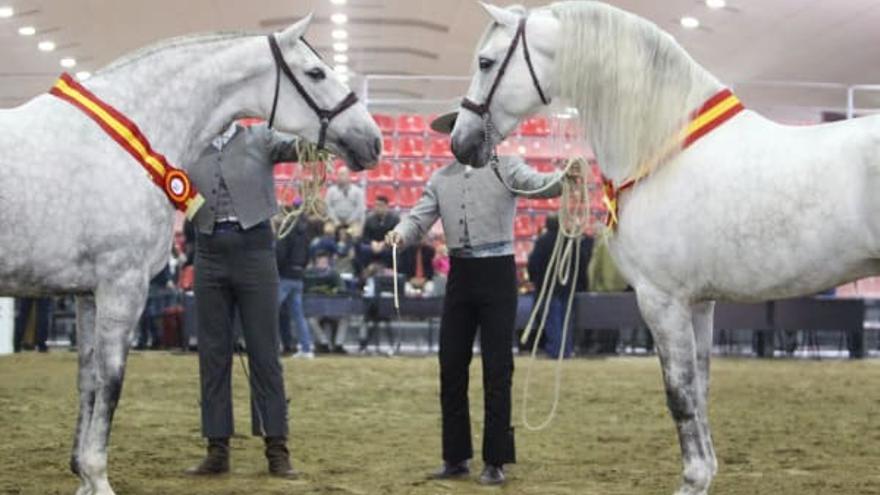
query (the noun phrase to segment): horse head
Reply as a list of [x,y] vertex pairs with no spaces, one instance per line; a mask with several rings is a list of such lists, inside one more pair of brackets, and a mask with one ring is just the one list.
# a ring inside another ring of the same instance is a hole
[[476,70],[452,132],[452,150],[459,162],[482,168],[493,156],[494,147],[514,130],[522,119],[534,113],[550,102],[551,94],[557,86],[555,82],[555,58],[557,47],[559,23],[549,10],[536,10],[531,14],[522,7],[514,6],[507,9],[481,3],[493,20],[483,37],[476,54]]

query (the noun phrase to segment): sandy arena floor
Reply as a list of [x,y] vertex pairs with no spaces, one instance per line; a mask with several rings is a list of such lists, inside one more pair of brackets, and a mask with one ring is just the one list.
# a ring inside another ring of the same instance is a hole
[[[242,434],[249,431],[246,382],[237,362],[234,373],[238,435],[233,441],[233,474],[218,480],[192,480],[180,474],[202,454],[198,420],[197,362],[194,356],[133,352],[114,430],[111,453],[111,480],[118,495],[233,494],[491,494],[671,494],[678,483],[678,446],[666,409],[657,358],[627,358],[571,361],[564,368],[564,396],[557,419],[546,432],[529,432],[519,426],[517,433],[519,463],[509,470],[510,483],[502,490],[480,487],[473,482],[425,482],[424,475],[439,464],[439,412],[436,358],[320,358],[310,362],[285,360],[287,385],[291,399],[292,450],[301,481],[278,481],[266,476],[260,441]],[[712,418],[720,467],[713,494],[880,494],[880,361],[849,362],[771,361],[716,359],[713,367]],[[75,416],[75,354],[60,351],[47,355],[28,354],[0,359],[0,494],[73,495],[78,481],[66,470]],[[548,410],[552,395],[552,362],[540,361],[535,375],[539,381],[530,409],[538,414]],[[474,361],[471,398],[476,433],[480,431],[483,416],[478,361]],[[520,424],[520,403],[526,360],[519,360],[514,395],[516,425]]]

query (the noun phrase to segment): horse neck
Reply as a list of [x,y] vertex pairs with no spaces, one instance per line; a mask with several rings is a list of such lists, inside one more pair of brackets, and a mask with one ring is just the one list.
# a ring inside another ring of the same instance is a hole
[[156,51],[137,60],[112,67],[89,80],[87,87],[135,122],[156,150],[165,155],[174,166],[184,167],[193,162],[200,152],[233,120],[240,117],[262,115],[270,101],[262,101],[258,96],[268,94],[273,62],[267,43],[262,37],[242,37],[230,39],[198,42]]
[[582,122],[603,173],[616,182],[644,175],[682,150],[677,138],[694,111],[723,86],[716,78],[696,63],[672,37],[648,21],[622,10],[596,2],[565,2],[554,5],[554,11],[562,26],[558,59],[559,93],[579,110]]

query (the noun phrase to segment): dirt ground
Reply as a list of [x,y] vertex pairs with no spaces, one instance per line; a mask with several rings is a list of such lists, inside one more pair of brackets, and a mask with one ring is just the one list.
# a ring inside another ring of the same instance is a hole
[[[234,372],[237,429],[241,432],[233,441],[233,473],[218,480],[192,480],[181,475],[182,470],[197,461],[203,449],[199,434],[197,363],[195,357],[154,352],[132,354],[123,396],[114,428],[110,464],[111,480],[118,495],[231,494],[415,494],[671,494],[677,485],[679,460],[673,425],[667,414],[657,358],[624,358],[570,361],[564,366],[564,394],[557,420],[542,433],[517,429],[519,463],[508,470],[510,481],[503,489],[481,488],[473,480],[458,482],[427,482],[423,476],[439,464],[440,439],[436,358],[320,358],[310,362],[284,360],[291,405],[291,443],[295,464],[304,476],[295,482],[266,477],[260,441],[245,435],[249,430],[246,382],[237,362]],[[711,412],[720,466],[713,494],[880,494],[880,361],[849,362],[714,360]],[[45,355],[29,354],[0,358],[0,493],[29,495],[74,494],[78,481],[68,473],[67,463],[76,411],[75,354],[60,351]],[[552,397],[553,362],[538,361],[530,410],[536,416],[548,410]],[[482,423],[479,360],[473,366],[471,404],[477,434]],[[528,360],[519,359],[514,394],[516,423],[519,427],[523,379]]]

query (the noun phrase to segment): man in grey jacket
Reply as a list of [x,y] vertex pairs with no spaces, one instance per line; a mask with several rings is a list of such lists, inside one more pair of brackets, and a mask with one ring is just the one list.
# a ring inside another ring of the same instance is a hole
[[[539,197],[555,197],[561,193],[560,173],[544,174],[536,172],[519,158],[502,158],[496,167],[490,166],[478,169],[455,162],[435,172],[426,186],[422,197],[410,212],[386,237],[386,242],[397,246],[412,245],[425,236],[439,217],[442,221],[451,260],[451,265],[442,314],[439,351],[444,465],[431,477],[441,479],[463,477],[470,473],[468,463],[473,456],[468,401],[469,368],[476,331],[480,327],[485,407],[482,455],[485,465],[479,481],[484,484],[500,484],[504,482],[503,465],[515,462],[514,434],[511,425],[511,385],[513,368],[512,343],[517,302],[517,280],[514,256],[514,218],[516,211],[516,196],[508,188],[530,191],[557,182]],[[447,114],[432,122],[432,129],[444,133],[451,132],[456,114]]]
[[278,300],[279,279],[274,250],[274,234],[268,221],[277,211],[273,172],[275,163],[297,160],[295,140],[276,133],[263,124],[246,127],[234,123],[211,143],[188,170],[193,182],[207,200],[193,220],[196,233],[195,272],[195,292],[201,389],[201,411],[202,433],[208,440],[207,455],[199,465],[187,471],[194,475],[215,475],[229,472],[229,439],[234,433],[231,382],[234,343],[232,319],[236,310],[240,313],[249,361],[251,396],[252,434],[264,437],[270,474],[283,477],[295,477],[287,447],[288,415],[282,369],[279,357]]

